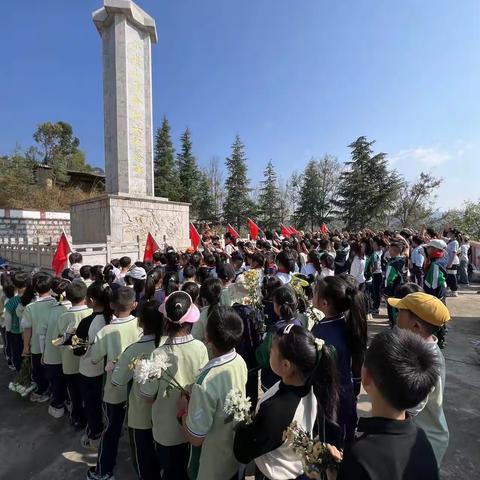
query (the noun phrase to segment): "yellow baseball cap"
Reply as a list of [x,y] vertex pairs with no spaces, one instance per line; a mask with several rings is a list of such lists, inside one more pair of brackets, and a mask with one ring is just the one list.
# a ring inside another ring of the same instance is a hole
[[416,292],[408,295],[402,299],[390,298],[388,300],[388,304],[397,309],[402,310],[408,310],[424,321],[436,326],[442,326],[451,319],[448,309],[442,301],[431,295],[421,292]]

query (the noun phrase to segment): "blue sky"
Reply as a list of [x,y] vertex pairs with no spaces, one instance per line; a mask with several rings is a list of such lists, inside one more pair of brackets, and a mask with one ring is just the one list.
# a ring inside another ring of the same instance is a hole
[[[377,141],[376,148],[389,154],[392,165],[411,180],[423,170],[445,178],[437,203],[440,208],[461,206],[464,200],[478,198],[480,127],[480,1],[406,0],[395,2],[380,0],[138,0],[139,5],[156,19],[159,43],[153,47],[154,126],[158,127],[164,114],[169,118],[175,143],[186,125],[192,130],[194,149],[200,164],[205,166],[213,155],[224,159],[237,131],[246,145],[250,179],[260,180],[265,163],[271,158],[279,174],[285,179],[293,169],[301,170],[312,156],[335,155],[342,161],[348,160],[348,144],[362,134]],[[90,163],[103,166],[103,118],[100,38],[91,20],[91,12],[101,6],[101,0],[27,0],[5,2],[2,6],[0,98],[0,153],[11,153],[17,142],[26,147],[33,142],[31,135],[39,122],[65,120],[72,124]]]

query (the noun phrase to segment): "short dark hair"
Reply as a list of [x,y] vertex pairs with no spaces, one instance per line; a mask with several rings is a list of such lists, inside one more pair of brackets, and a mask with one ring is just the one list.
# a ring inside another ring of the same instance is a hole
[[82,279],[86,279],[84,280],[90,279],[91,273],[91,268],[93,268],[89,265],[84,265],[80,268],[80,272],[79,272]]
[[83,258],[81,254],[77,252],[74,252],[69,255],[69,260],[70,264],[81,263],[82,263],[83,259]]
[[126,268],[130,266],[132,262],[131,258],[126,256],[119,258],[119,264],[121,268]]
[[276,259],[276,263],[279,264],[285,268],[289,273],[294,271],[295,265],[295,261],[291,252],[288,252],[284,250],[283,250],[277,255]]
[[366,354],[365,366],[369,371],[378,390],[384,399],[393,407],[398,410],[406,410],[417,405],[426,398],[436,383],[439,375],[439,364],[435,353],[425,341],[418,335],[407,330],[395,328],[395,329],[382,331],[374,337]]
[[86,298],[87,292],[87,287],[83,281],[79,280],[74,281],[67,286],[65,290],[66,296],[67,299],[74,304],[78,303]]
[[226,281],[235,279],[235,272],[234,267],[230,264],[221,264],[217,269],[217,275],[219,279]]
[[423,289],[417,284],[413,282],[407,282],[407,283],[397,286],[395,290],[394,291],[394,297],[397,298],[401,299],[412,293],[421,292],[423,292]]
[[215,349],[222,353],[230,351],[237,346],[241,339],[243,334],[243,322],[240,317],[233,309],[221,306],[217,306],[210,309],[206,327],[207,336],[209,341],[214,345]]
[[189,281],[187,282],[186,282],[182,285],[181,290],[189,294],[192,299],[193,302],[195,303],[199,295],[200,288],[198,284],[194,282],[190,281]]
[[127,287],[121,287],[113,292],[111,302],[115,310],[124,311],[129,310],[127,309],[133,310],[133,306],[136,300],[136,295],[134,289]]
[[18,289],[22,289],[26,287],[28,282],[28,274],[22,271],[18,271],[13,273],[11,278],[12,280],[13,285]]
[[196,274],[196,268],[192,265],[186,265],[183,270],[184,279],[185,278],[194,278]]
[[35,282],[35,291],[40,294],[44,294],[49,292],[51,289],[53,279],[52,275],[46,272],[40,272],[36,275]]

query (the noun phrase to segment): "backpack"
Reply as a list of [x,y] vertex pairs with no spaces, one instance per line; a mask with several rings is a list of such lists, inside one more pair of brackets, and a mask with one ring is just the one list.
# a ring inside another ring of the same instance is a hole
[[260,310],[254,309],[252,306],[235,303],[232,307],[242,320],[244,327],[242,338],[239,344],[237,345],[236,350],[242,357],[246,363],[248,370],[250,370],[258,367],[255,355],[255,351],[261,343],[263,334],[264,327],[263,312]]

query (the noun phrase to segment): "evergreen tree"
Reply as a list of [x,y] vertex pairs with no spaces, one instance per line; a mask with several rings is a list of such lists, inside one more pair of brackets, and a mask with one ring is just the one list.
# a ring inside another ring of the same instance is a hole
[[215,201],[211,188],[209,176],[206,171],[199,171],[196,197],[194,201],[196,216],[198,221],[213,222],[217,222],[216,214]]
[[180,200],[185,202],[192,203],[192,208],[193,212],[196,212],[196,207],[194,203],[198,195],[199,171],[196,159],[192,152],[192,147],[191,134],[188,127],[181,136],[181,151],[177,154],[178,174],[180,182]]
[[363,135],[350,145],[352,160],[346,163],[347,169],[341,174],[338,192],[339,199],[335,202],[340,211],[340,215],[347,229],[357,230],[366,226],[375,227],[382,222],[382,217],[393,209],[402,185],[402,179],[396,171],[389,170],[385,153],[380,153],[373,155],[372,145],[376,142],[369,142]]
[[278,226],[281,220],[280,215],[280,208],[281,200],[277,177],[272,161],[270,160],[267,165],[264,172],[264,179],[261,183],[260,196],[259,194],[258,205],[260,220],[266,230],[272,230]]
[[155,196],[161,197],[165,197],[171,200],[180,200],[180,184],[175,163],[175,150],[171,141],[170,126],[166,117],[164,117],[161,128],[157,129],[154,148],[154,186]]
[[312,158],[308,163],[304,171],[303,178],[300,190],[298,207],[295,213],[295,217],[299,227],[305,227],[314,230],[314,227],[319,225],[319,217],[318,213],[322,182],[320,176],[318,164],[316,160]]
[[226,165],[228,172],[228,176],[225,183],[226,196],[224,204],[224,221],[231,224],[238,229],[245,224],[248,216],[252,209],[252,203],[249,197],[250,190],[247,175],[246,155],[244,150],[244,146],[239,136],[237,134],[234,143],[232,146],[232,155],[226,159]]

